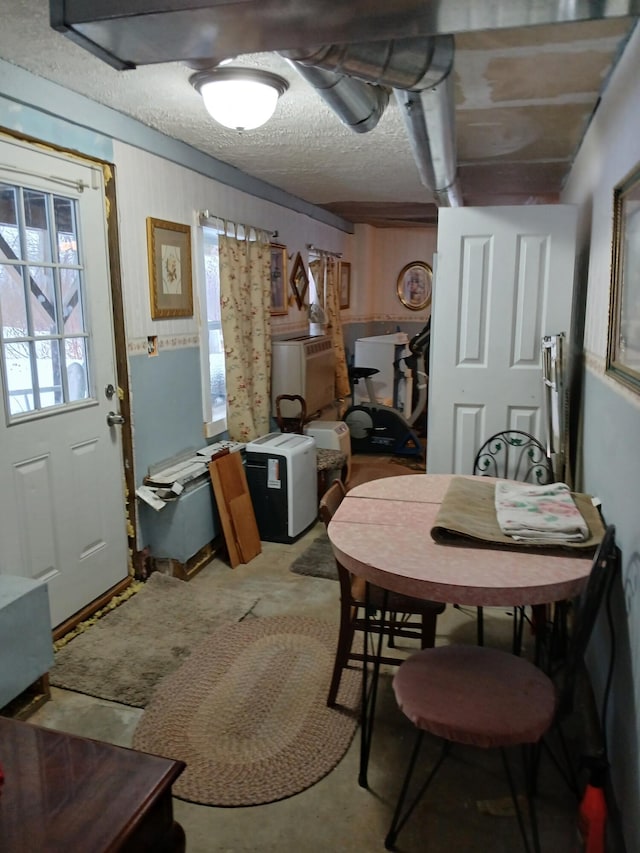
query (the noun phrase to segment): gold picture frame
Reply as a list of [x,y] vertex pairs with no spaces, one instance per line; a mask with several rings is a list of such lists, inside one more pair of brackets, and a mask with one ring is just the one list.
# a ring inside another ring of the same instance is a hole
[[287,263],[288,259],[286,246],[280,244],[270,243],[271,253],[271,265],[270,269],[271,283],[271,298],[270,313],[274,316],[288,314],[287,271]]
[[351,262],[340,262],[339,269],[339,309],[348,309],[350,305],[351,268]]
[[308,276],[300,252],[297,252],[290,277],[290,285],[298,307],[301,311],[305,303],[305,298],[309,282]]
[[398,277],[396,285],[397,296],[404,306],[413,311],[420,311],[425,309],[430,305],[432,297],[432,269],[426,262],[414,261],[404,266]]
[[147,217],[146,221],[151,311],[152,319],[187,317],[193,316],[192,265],[191,258],[191,230],[190,226]]
[[640,163],[614,188],[613,203],[613,231],[609,321],[606,370],[611,376],[636,392],[640,392]]

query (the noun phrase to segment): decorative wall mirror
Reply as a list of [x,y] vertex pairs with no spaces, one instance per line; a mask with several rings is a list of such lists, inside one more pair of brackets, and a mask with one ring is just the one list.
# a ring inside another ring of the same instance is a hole
[[640,393],[640,163],[632,172],[614,188],[613,203],[613,229],[610,304],[607,357],[607,372],[624,384]]
[[290,285],[293,293],[296,299],[297,306],[301,310],[305,303],[305,297],[309,282],[308,276],[300,252],[297,252],[290,278]]
[[396,287],[398,297],[404,306],[414,311],[422,311],[430,305],[432,296],[432,268],[424,262],[416,261],[408,264],[402,269],[398,277]]

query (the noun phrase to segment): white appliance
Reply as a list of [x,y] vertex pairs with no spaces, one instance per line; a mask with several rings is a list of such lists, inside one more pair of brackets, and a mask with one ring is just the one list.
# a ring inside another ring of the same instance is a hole
[[277,432],[263,436],[247,444],[245,450],[245,470],[261,540],[290,543],[299,537],[315,523],[318,510],[316,444],[311,436]]
[[316,443],[317,448],[324,449],[336,450],[344,452],[347,457],[347,482],[351,475],[351,450],[350,431],[348,425],[343,421],[327,421],[315,420],[306,425],[304,429],[306,434],[313,437]]
[[[332,404],[335,399],[335,356],[331,339],[327,336],[302,336],[272,341],[272,415],[276,415],[276,398],[281,394],[301,395],[305,400],[308,417]],[[283,401],[281,411],[282,417],[296,417],[299,411],[294,404]]]
[[[400,399],[400,374],[394,369],[395,362],[409,354],[408,346],[409,340],[408,335],[402,331],[395,333],[356,339],[354,363],[355,367],[376,369],[380,371],[371,378],[377,402],[397,409],[407,416],[410,412],[410,400],[408,413],[404,404],[404,399]],[[354,387],[354,403],[358,405],[369,401],[368,391],[362,380]]]

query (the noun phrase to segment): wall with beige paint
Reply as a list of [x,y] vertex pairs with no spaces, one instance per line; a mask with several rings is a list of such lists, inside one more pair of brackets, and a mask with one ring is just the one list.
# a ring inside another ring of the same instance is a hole
[[410,323],[424,324],[429,314],[428,310],[416,312],[405,307],[398,298],[396,287],[398,276],[404,266],[414,261],[423,261],[432,266],[437,240],[437,228],[416,228],[380,229],[365,225],[356,225],[355,229],[351,281],[351,299],[350,310],[343,312],[346,323],[367,323],[372,321],[390,325],[392,332],[397,324]]

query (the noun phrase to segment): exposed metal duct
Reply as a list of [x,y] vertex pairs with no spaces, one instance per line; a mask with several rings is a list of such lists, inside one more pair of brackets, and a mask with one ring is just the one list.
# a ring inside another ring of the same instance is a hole
[[393,88],[402,113],[421,181],[432,192],[438,206],[461,206],[462,199],[456,175],[455,113],[451,76],[454,54],[453,36],[442,36],[342,45],[332,45],[280,52],[318,92],[344,123],[358,132],[367,132],[375,127],[386,105],[386,87]]
[[288,60],[301,76],[320,93],[322,97],[344,123],[356,132],[364,133],[370,131],[376,126],[388,103],[390,93],[388,89],[367,83],[330,70],[302,65]]

